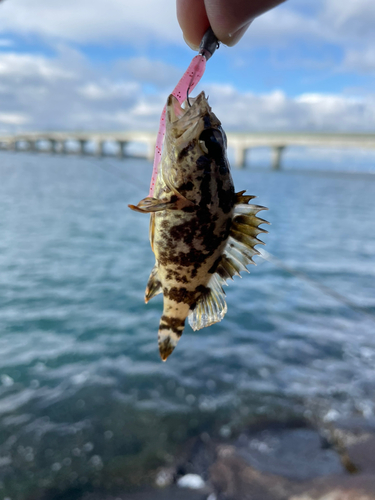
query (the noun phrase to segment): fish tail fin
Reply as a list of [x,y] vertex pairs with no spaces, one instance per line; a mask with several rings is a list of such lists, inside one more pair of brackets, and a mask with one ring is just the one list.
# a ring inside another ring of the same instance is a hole
[[[189,312],[189,305],[182,303],[177,303],[165,298],[164,301],[164,310],[160,322],[158,334],[158,342],[160,355],[162,360],[166,361],[175,348],[183,332],[186,318]],[[173,302],[173,306],[168,303]]]

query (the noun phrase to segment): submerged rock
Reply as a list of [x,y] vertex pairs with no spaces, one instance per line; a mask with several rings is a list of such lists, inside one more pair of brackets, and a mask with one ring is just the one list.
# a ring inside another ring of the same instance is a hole
[[205,487],[205,482],[202,478],[202,477],[197,474],[186,474],[178,479],[177,481],[177,485],[181,488],[185,488],[197,490],[202,489]]

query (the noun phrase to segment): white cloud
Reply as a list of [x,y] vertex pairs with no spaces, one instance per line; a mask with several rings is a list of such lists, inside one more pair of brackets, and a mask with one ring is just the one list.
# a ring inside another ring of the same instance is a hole
[[375,40],[375,32],[374,28],[375,22],[375,10],[373,0],[355,0],[343,2],[342,0],[326,0],[323,5],[322,19],[326,27],[331,27],[331,32],[333,32],[338,36],[342,37],[347,40],[355,40],[371,42]]
[[341,68],[344,71],[358,71],[362,73],[375,73],[375,46],[370,46],[366,48],[361,50],[349,49],[346,54],[343,62]]
[[23,115],[19,113],[0,113],[0,123],[3,125],[23,125],[29,122],[30,118],[25,115]]
[[139,0],[135,2],[123,0],[79,0],[66,0],[59,2],[48,0],[10,0],[1,5],[1,31],[24,35],[35,34],[45,37],[77,42],[95,42],[104,43],[120,41],[135,44],[158,40],[170,42],[183,43],[175,12],[175,0]]
[[[79,52],[61,48],[59,55],[52,59],[38,55],[11,53],[0,53],[0,122],[2,132],[22,130],[54,130],[75,129],[98,130],[140,129],[156,130],[168,90],[157,87],[159,76],[149,70],[156,64],[143,58],[140,65],[146,87],[133,76],[139,69],[139,60],[127,61],[122,67],[129,67],[126,75],[115,70],[92,67]],[[366,131],[375,129],[375,94],[364,97],[345,95],[304,94],[296,97],[289,97],[281,90],[258,94],[238,91],[233,85],[208,84],[204,86],[213,109],[227,130],[309,130]],[[181,74],[178,69],[169,66],[168,72]],[[155,90],[150,94],[150,83]]]
[[5,78],[33,78],[38,77],[46,81],[50,80],[75,79],[74,72],[52,62],[44,57],[26,54],[19,54],[9,52],[0,54],[0,76],[3,82]]
[[317,94],[305,94],[294,97],[288,97],[283,91],[276,91],[265,94],[241,93],[232,87],[212,84],[206,86],[207,93],[211,96],[210,101],[214,111],[223,122],[223,126],[229,130],[268,131],[281,131],[285,130],[294,131],[302,130],[311,131],[373,131],[375,127],[375,95],[360,98],[356,96]]
[[181,77],[181,70],[169,64],[156,60],[151,60],[144,57],[140,57],[136,58],[132,58],[118,62],[116,65],[116,71],[123,76],[125,74],[131,78],[143,83],[147,82],[162,88],[171,86],[172,82],[177,82]]

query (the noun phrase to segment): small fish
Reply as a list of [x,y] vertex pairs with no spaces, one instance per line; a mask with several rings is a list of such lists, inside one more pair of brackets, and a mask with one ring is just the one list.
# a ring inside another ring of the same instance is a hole
[[228,279],[246,270],[248,264],[254,264],[252,257],[259,252],[253,247],[263,243],[256,236],[268,232],[258,226],[268,222],[256,216],[258,212],[266,208],[248,203],[255,196],[246,196],[244,190],[236,194],[226,153],[227,141],[221,123],[212,111],[203,91],[184,108],[173,95],[169,96],[166,107],[166,133],[161,160],[152,197],[148,197],[140,201],[137,206],[129,205],[131,209],[144,213],[150,213],[150,242],[156,261],[148,281],[145,294],[145,303],[161,292],[164,297],[164,306],[158,333],[158,343],[161,357],[164,362],[173,351],[183,332],[187,317],[193,330],[198,330],[222,320],[227,310],[223,286]]

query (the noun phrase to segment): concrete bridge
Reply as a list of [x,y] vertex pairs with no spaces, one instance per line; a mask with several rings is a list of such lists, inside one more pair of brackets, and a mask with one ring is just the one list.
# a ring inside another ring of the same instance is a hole
[[[152,161],[154,154],[156,132],[138,132],[130,131],[128,132],[44,132],[22,133],[16,135],[0,137],[0,150],[44,152],[58,154],[78,154],[82,155],[93,154],[100,156],[107,154],[105,150],[108,144],[112,144],[112,149],[119,158],[127,157],[126,146],[131,143],[140,143],[146,145],[145,157]],[[233,148],[235,156],[235,167],[244,169],[246,162],[246,155],[249,150],[258,147],[270,147],[272,151],[272,168],[276,170],[280,168],[283,150],[289,146],[349,148],[375,149],[375,134],[337,133],[228,133],[228,147]],[[93,152],[89,151],[88,145],[93,146]]]

